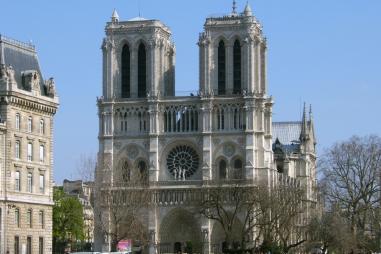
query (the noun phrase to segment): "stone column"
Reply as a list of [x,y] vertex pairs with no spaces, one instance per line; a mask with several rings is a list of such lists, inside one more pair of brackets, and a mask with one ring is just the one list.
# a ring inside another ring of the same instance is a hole
[[212,122],[212,105],[210,100],[205,100],[202,105],[202,113],[201,111],[202,117],[201,116],[202,121],[202,125],[203,141],[202,147],[203,151],[203,161],[202,166],[203,176],[203,180],[211,180],[212,178],[212,138],[211,134]]
[[256,146],[255,142],[254,121],[256,119],[255,112],[255,108],[254,99],[250,98],[245,101],[245,118],[244,120],[246,124],[246,132],[245,130],[246,138],[246,145],[245,149],[246,155],[245,169],[246,173],[246,179],[250,180],[254,180],[256,177],[255,167],[256,161],[256,154],[255,152]]
[[255,84],[255,92],[261,92],[261,80],[262,76],[261,69],[261,42],[259,38],[256,38],[255,45],[255,73],[256,77]]
[[149,107],[149,120],[150,118],[149,134],[150,138],[149,139],[149,175],[150,181],[158,181],[159,173],[159,161],[158,157],[159,141],[158,143],[159,130],[158,125],[159,127],[159,118],[158,120],[159,112],[159,107],[157,102],[150,102],[152,103]]

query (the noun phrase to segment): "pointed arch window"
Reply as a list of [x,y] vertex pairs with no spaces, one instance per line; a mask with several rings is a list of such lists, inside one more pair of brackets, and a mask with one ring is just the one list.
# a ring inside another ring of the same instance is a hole
[[121,82],[121,97],[124,98],[129,98],[130,96],[130,75],[131,71],[130,60],[130,50],[127,44],[125,45],[124,45],[122,50],[121,67],[122,73]]
[[226,94],[226,52],[225,45],[224,41],[221,40],[219,43],[218,50],[218,94],[221,95],[222,95]]
[[235,159],[234,162],[234,179],[242,179],[243,177],[243,163],[241,159]]
[[221,160],[219,163],[219,178],[223,180],[223,179],[227,179],[227,164],[225,160]]
[[233,93],[235,94],[239,94],[241,91],[241,46],[239,40],[237,39],[234,44],[233,51]]
[[139,161],[137,165],[138,170],[140,178],[139,180],[140,180],[142,184],[144,184],[148,183],[148,171],[147,164],[143,161]]
[[139,46],[138,53],[138,97],[145,97],[146,95],[146,73],[147,69],[146,62],[146,48],[144,44],[142,42]]

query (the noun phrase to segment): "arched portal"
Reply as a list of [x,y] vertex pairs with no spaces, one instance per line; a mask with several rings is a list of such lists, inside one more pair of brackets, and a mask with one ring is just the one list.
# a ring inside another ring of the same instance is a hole
[[191,246],[193,253],[201,253],[202,240],[201,233],[201,227],[199,222],[192,213],[183,209],[174,209],[166,215],[162,221],[160,228],[159,236],[161,244],[166,245],[170,251],[178,253],[180,249],[184,252],[187,247]]

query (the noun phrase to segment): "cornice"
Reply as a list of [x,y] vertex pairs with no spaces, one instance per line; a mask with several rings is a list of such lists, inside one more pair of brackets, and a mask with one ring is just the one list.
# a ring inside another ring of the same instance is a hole
[[15,95],[0,95],[0,104],[4,104],[3,103],[16,106],[22,108],[40,113],[45,113],[53,115],[56,113],[58,107],[58,103],[52,102],[44,102],[42,101],[38,98],[32,99],[26,98],[22,98]]

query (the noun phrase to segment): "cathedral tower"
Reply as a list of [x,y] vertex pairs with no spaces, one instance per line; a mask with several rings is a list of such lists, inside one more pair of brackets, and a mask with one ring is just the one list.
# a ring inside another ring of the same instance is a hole
[[204,32],[200,34],[199,40],[200,54],[200,90],[208,94],[210,93],[221,96],[233,94],[240,94],[243,92],[250,94],[266,94],[266,40],[263,35],[261,26],[252,13],[251,6],[247,4],[242,14],[237,14],[234,5],[232,15],[220,17],[211,17],[206,20]]
[[118,14],[114,10],[111,20],[106,26],[106,37],[103,42],[102,46],[103,54],[103,95],[105,99],[116,98],[120,99],[143,98],[160,95],[169,96],[174,95],[174,62],[175,48],[171,40],[171,33],[168,27],[157,20],[148,20],[140,17],[132,19],[128,21],[120,22]]

